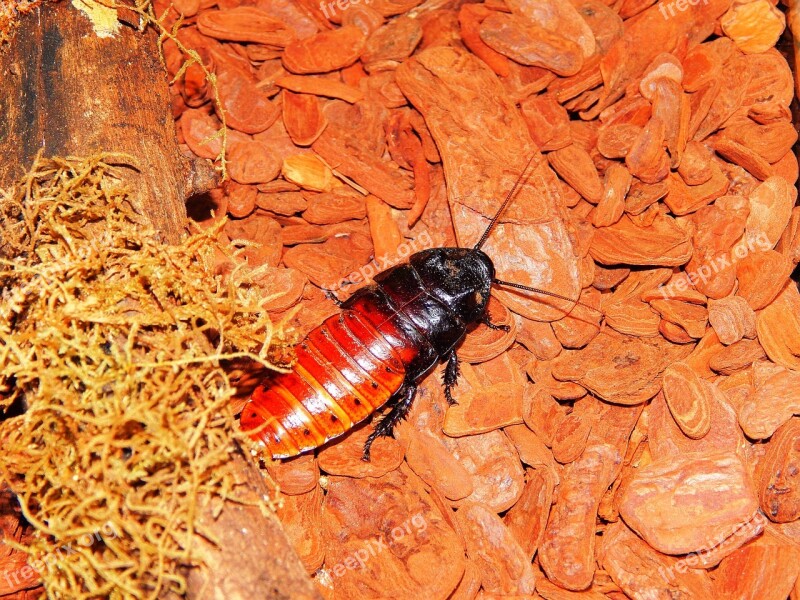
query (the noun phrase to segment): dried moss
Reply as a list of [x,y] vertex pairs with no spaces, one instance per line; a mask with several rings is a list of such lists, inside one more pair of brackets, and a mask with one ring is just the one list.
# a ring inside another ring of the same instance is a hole
[[181,594],[185,585],[177,566],[191,562],[197,498],[229,498],[235,485],[227,464],[238,438],[228,401],[235,392],[219,361],[248,355],[269,366],[268,351],[275,336],[268,318],[260,307],[266,292],[251,283],[253,274],[240,266],[224,277],[213,270],[215,253],[236,254],[215,241],[216,230],[196,231],[177,246],[165,246],[131,208],[118,170],[103,155],[89,159],[38,159],[29,174],[0,196],[0,411],[13,403],[26,405],[24,414],[0,422],[0,484],[6,481],[18,497],[25,515],[37,530],[36,541],[25,549],[41,572],[50,598],[153,598],[167,588]]

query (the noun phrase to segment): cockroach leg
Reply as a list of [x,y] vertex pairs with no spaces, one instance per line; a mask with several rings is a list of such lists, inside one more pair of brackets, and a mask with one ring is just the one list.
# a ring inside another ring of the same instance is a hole
[[410,409],[417,391],[417,385],[412,381],[406,380],[395,394],[395,400],[391,409],[377,424],[373,432],[370,434],[365,443],[362,458],[366,462],[370,462],[370,449],[372,444],[378,437],[385,436],[392,436],[394,428],[400,421],[406,417]]
[[510,326],[506,325],[496,324],[492,322],[490,317],[487,313],[484,317],[481,323],[493,330],[501,330],[505,332],[510,331]]
[[452,388],[457,385],[459,374],[460,376],[459,361],[456,353],[454,349],[449,355],[443,376],[443,382],[445,387],[444,392],[446,399],[451,406],[458,403],[452,396]]
[[323,293],[325,297],[334,303],[337,307],[341,307],[343,305],[343,301],[342,301],[336,296],[332,290],[327,289],[323,289]]

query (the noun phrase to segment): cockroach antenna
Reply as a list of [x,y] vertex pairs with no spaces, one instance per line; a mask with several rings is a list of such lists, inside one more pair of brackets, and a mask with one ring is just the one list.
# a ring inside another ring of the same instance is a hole
[[[529,175],[529,170],[536,157],[537,153],[534,153],[527,161],[522,171],[509,191],[501,205],[495,213],[486,229],[477,243],[472,250],[479,250],[486,241],[496,225],[500,217],[513,198],[521,184],[526,180]],[[603,315],[602,311],[583,302],[578,299],[568,297],[557,293],[534,287],[493,278],[492,282],[496,285],[510,287],[553,297],[572,303],[575,305],[582,305]]]
[[477,250],[481,248],[493,230],[499,218],[513,198],[520,185],[527,177],[528,171],[535,158],[538,153],[534,153],[528,160],[525,166],[506,196],[503,202],[492,218],[489,224],[481,237],[473,249]]
[[550,296],[570,302],[578,304],[580,303],[578,300],[556,293],[538,288],[498,279],[496,278],[492,280],[494,284],[515,288]]
[[602,311],[583,302],[577,299],[571,298],[563,295],[538,288],[498,279],[493,279],[492,282],[497,285],[510,287],[522,290],[549,296],[567,301],[577,305],[581,305],[602,315]]

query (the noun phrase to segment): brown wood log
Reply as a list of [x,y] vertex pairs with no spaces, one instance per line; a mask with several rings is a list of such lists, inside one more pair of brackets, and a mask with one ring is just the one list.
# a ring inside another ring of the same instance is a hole
[[160,61],[153,30],[144,35],[125,25],[115,37],[101,38],[96,35],[89,20],[68,2],[52,3],[47,2],[23,19],[9,49],[0,58],[0,116],[0,154],[5,158],[0,163],[0,185],[6,186],[23,172],[38,151],[48,155],[89,155],[101,151],[125,153],[135,157],[137,170],[130,173],[135,208],[147,216],[168,241],[176,242],[183,232],[186,214],[184,200],[189,196],[206,191],[215,186],[215,172],[207,161],[187,159],[178,152],[165,71]]
[[[137,168],[128,172],[135,208],[147,218],[168,243],[178,242],[186,228],[185,200],[216,185],[215,173],[209,162],[182,156],[177,145],[165,69],[159,59],[156,34],[151,29],[143,33],[124,26],[116,37],[98,38],[87,18],[66,2],[45,4],[23,19],[10,48],[0,58],[0,157],[0,186],[6,186],[22,174],[38,151],[54,156],[89,155],[99,151],[127,153],[133,157]],[[189,598],[262,599],[307,599],[320,598],[273,514],[264,516],[258,509],[227,502],[217,518],[212,517],[212,507],[206,502],[198,511],[202,524],[220,542],[217,546],[198,536],[194,556],[206,567],[188,566]],[[239,453],[232,456],[243,489],[251,494],[265,494],[264,482],[256,468]]]

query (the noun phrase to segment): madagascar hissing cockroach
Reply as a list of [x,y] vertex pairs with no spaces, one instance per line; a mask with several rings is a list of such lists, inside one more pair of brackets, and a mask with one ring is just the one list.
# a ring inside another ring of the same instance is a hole
[[492,284],[508,286],[573,302],[578,301],[554,293],[496,279],[493,262],[481,248],[522,181],[532,162],[531,157],[474,248],[446,247],[428,249],[411,255],[408,261],[385,270],[374,277],[373,284],[360,289],[340,305],[341,311],[318,326],[296,347],[296,361],[290,372],[268,375],[254,391],[243,408],[240,419],[241,427],[264,445],[273,458],[287,458],[315,448],[345,433],[388,402],[392,408],[377,424],[365,443],[363,459],[369,460],[371,443],[378,437],[391,434],[395,425],[407,415],[416,393],[417,383],[438,361],[446,361],[443,380],[446,399],[453,404],[452,390],[458,379],[459,365],[455,348],[471,325],[483,323],[495,329],[486,311]]

